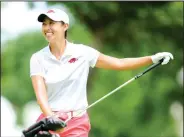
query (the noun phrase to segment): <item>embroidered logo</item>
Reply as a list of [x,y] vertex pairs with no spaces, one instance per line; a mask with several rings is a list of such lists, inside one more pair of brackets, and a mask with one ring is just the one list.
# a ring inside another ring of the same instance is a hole
[[72,58],[67,62],[71,63],[75,63],[78,59],[76,58]]
[[46,13],[55,13],[54,10],[50,10]]

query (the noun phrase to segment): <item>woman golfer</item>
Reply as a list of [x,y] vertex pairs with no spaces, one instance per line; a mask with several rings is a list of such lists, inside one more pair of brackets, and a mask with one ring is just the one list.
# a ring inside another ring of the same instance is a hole
[[160,59],[164,58],[163,64],[167,64],[169,60],[173,58],[172,54],[167,52],[158,53],[154,55],[135,58],[125,58],[121,59],[105,55],[94,49],[88,46],[81,44],[75,44],[67,41],[67,30],[69,27],[69,18],[67,14],[63,11],[59,9],[52,9],[43,13],[38,16],[38,21],[42,23],[42,31],[43,35],[48,42],[47,46],[39,51],[33,54],[30,60],[30,73],[34,90],[36,95],[37,101],[41,109],[42,113],[38,119],[39,120],[45,117],[54,115],[55,113],[59,113],[61,119],[65,120],[70,117],[74,117],[67,123],[67,127],[63,129],[56,132],[54,132],[62,137],[88,137],[90,129],[90,121],[87,112],[84,112],[79,115],[75,116],[79,112],[87,107],[88,105],[86,94],[86,88],[89,70],[90,67],[94,67],[113,70],[131,70],[145,66],[150,64],[159,62]]

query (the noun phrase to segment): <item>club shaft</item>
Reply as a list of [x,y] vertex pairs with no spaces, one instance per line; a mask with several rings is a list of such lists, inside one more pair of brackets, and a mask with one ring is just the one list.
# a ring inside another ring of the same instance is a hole
[[104,96],[93,103],[86,108],[87,109],[88,109],[95,105],[106,98],[119,90],[123,87],[125,86],[134,80],[136,79],[134,78],[133,78],[129,80],[115,89]]

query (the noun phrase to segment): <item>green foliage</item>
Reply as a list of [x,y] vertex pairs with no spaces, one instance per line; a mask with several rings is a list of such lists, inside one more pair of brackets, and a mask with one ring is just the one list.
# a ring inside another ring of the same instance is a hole
[[[182,90],[176,81],[176,74],[182,65],[182,31],[183,27],[182,12],[183,8],[181,2],[105,2],[47,2],[48,5],[63,4],[67,6],[74,16],[76,20],[76,24],[69,30],[69,40],[77,43],[81,43],[93,46],[102,52],[109,55],[121,58],[128,57],[135,57],[151,55],[157,52],[167,51],[173,53],[175,60],[166,66],[161,66],[145,75],[145,76],[125,87],[96,106],[90,109],[89,112],[92,127],[90,137],[176,137],[175,129],[173,120],[170,115],[169,108],[172,102],[177,100],[183,103]],[[3,47],[2,60],[2,94],[8,98],[16,107],[21,108],[27,102],[31,100],[35,100],[34,94],[29,76],[29,60],[31,55],[43,47],[47,44],[39,32],[28,32],[13,40],[8,41]],[[90,75],[88,83],[88,96],[89,104],[98,99],[118,86],[131,78],[146,67],[130,71],[114,71],[98,69],[95,68]]]
[[34,93],[33,92],[29,74],[29,60],[31,56],[33,53],[46,45],[45,41],[41,35],[40,36],[37,32],[33,32],[31,33],[23,34],[23,35],[14,40],[9,40],[6,44],[2,46],[4,47],[2,57],[2,70],[1,74],[2,78],[2,95],[4,95],[8,97],[15,105],[22,107],[24,103],[29,101],[36,97],[33,97]]

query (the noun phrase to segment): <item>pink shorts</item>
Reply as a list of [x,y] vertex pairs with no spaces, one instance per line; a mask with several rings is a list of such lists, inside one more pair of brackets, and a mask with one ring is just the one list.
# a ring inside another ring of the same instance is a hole
[[[67,124],[67,128],[66,126],[63,131],[59,134],[60,136],[61,137],[88,137],[89,132],[91,128],[91,127],[88,115],[86,112],[85,114],[84,114],[80,117],[75,117],[70,120]],[[44,118],[45,117],[42,113],[37,120],[38,121]],[[65,114],[64,114],[65,116],[67,115]],[[62,113],[61,116],[63,115]]]

